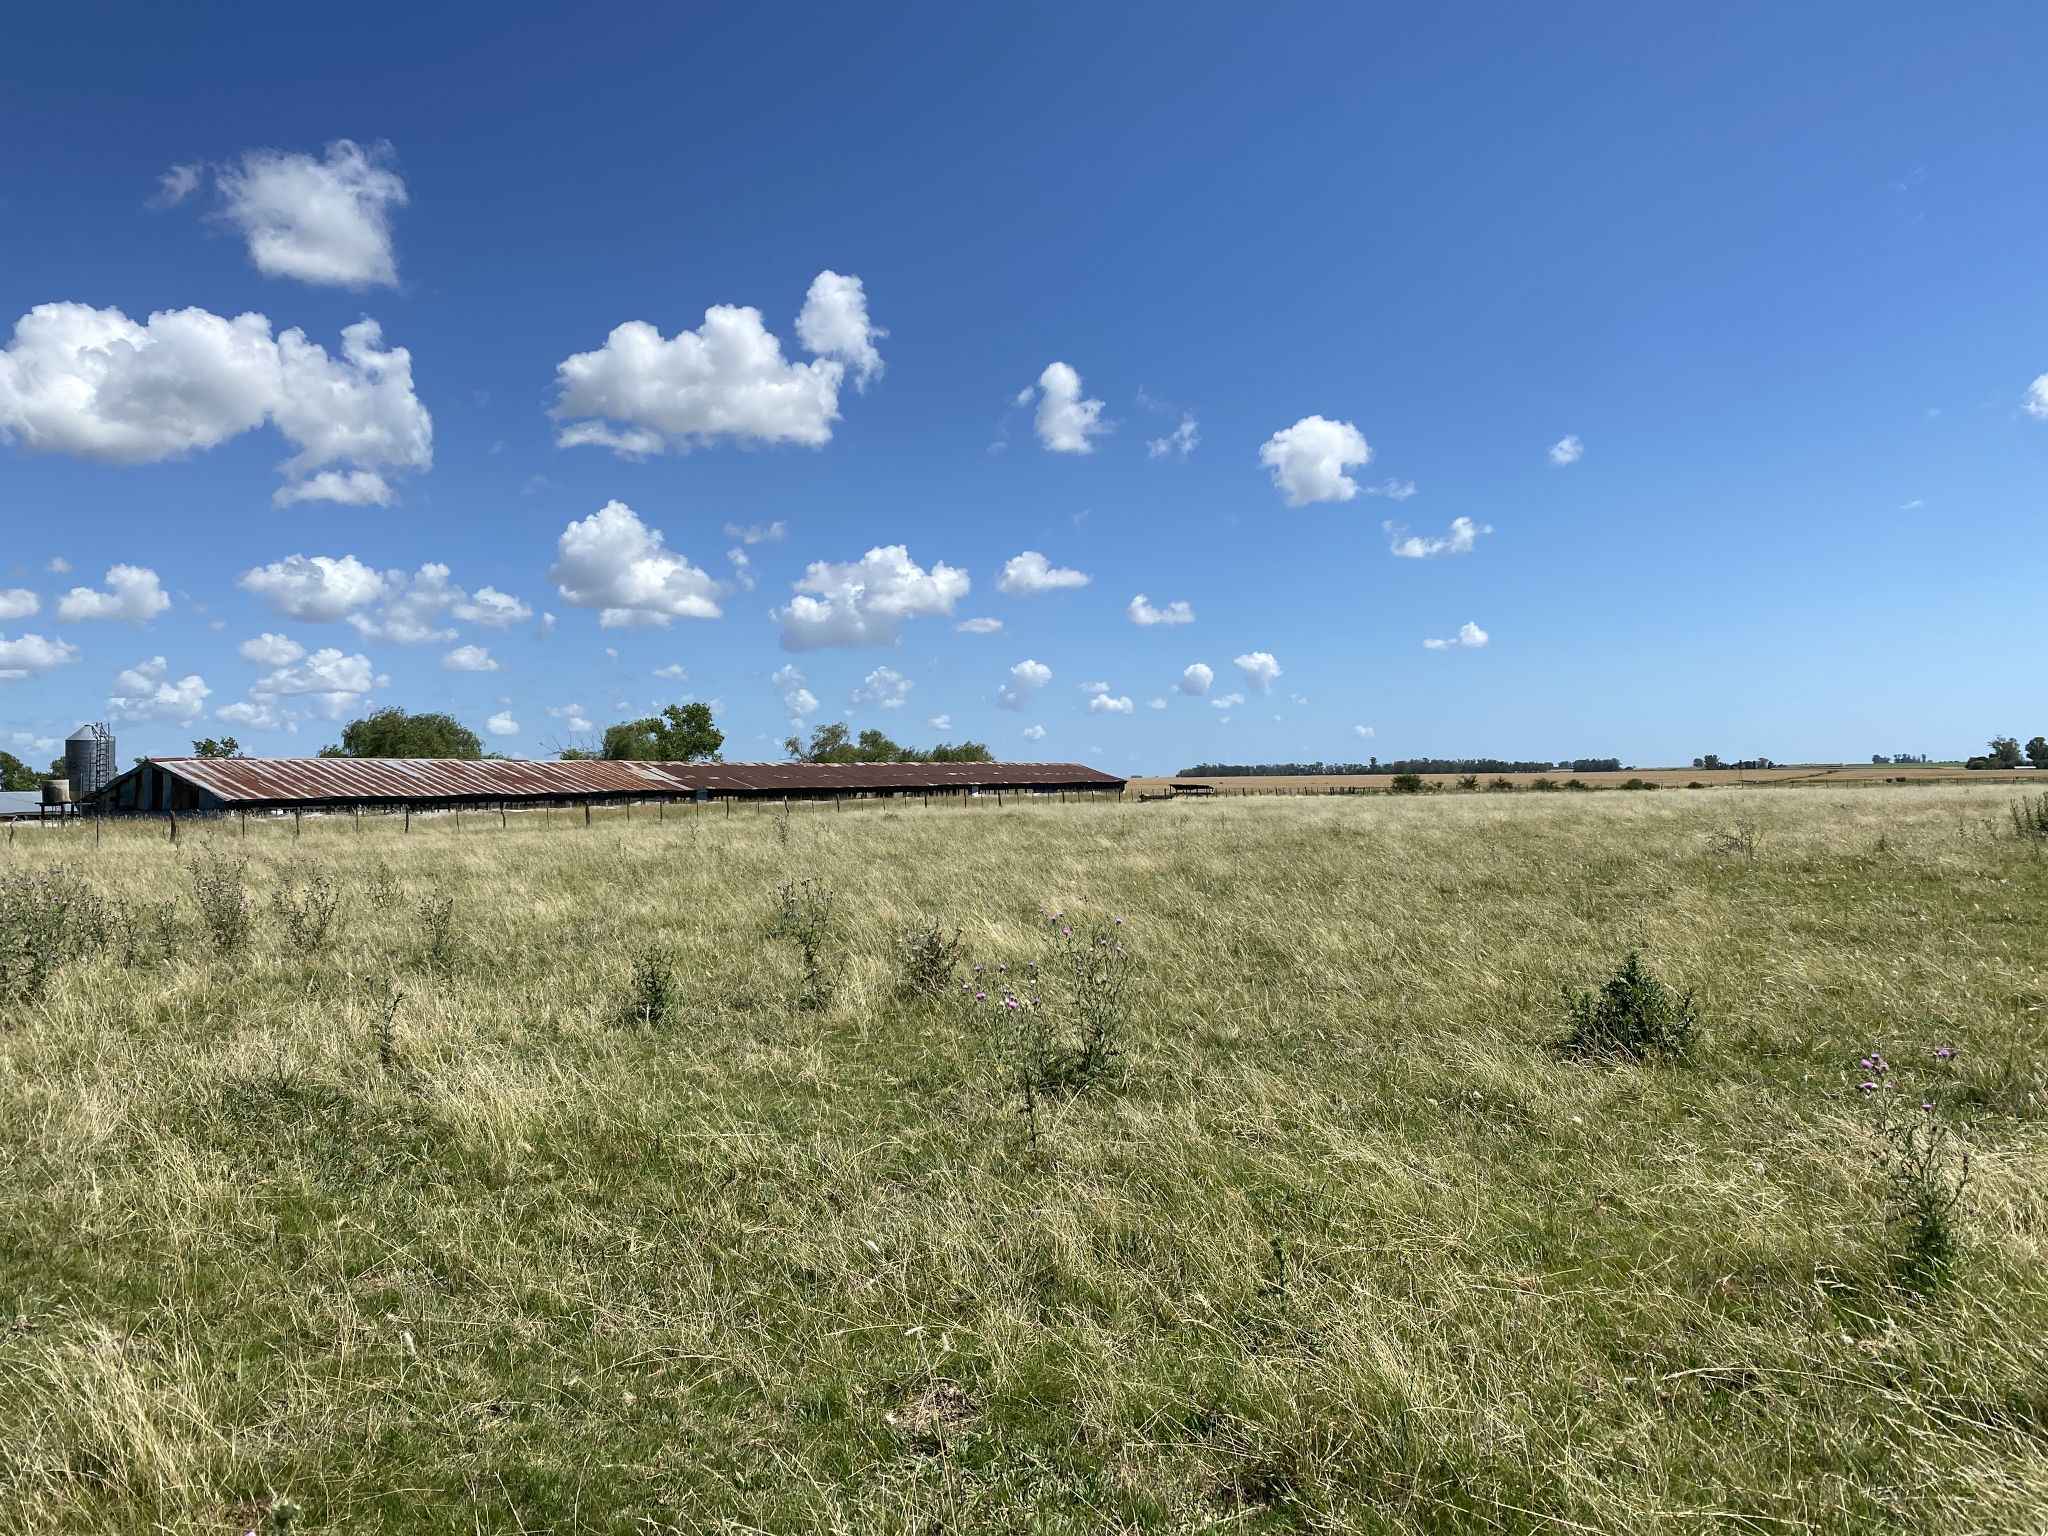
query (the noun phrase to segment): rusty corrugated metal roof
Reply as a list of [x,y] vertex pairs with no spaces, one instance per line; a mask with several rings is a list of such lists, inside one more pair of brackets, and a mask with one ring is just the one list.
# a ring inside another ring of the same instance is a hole
[[316,802],[474,800],[604,797],[707,792],[715,794],[791,794],[933,789],[1062,787],[1120,789],[1125,781],[1079,764],[1013,763],[797,764],[785,763],[668,763],[592,760],[565,761],[313,758],[259,759],[154,758],[157,768],[203,788],[225,804]]
[[474,799],[511,799],[552,796],[608,796],[673,792],[675,786],[653,764],[586,760],[535,762],[515,760],[301,758],[157,759],[151,760],[160,768],[207,790],[224,802]]
[[1082,765],[1049,763],[909,763],[873,764],[718,763],[661,763],[663,772],[691,790],[704,789],[716,793],[784,793],[981,788],[1025,788],[1047,786],[1120,788],[1125,781]]

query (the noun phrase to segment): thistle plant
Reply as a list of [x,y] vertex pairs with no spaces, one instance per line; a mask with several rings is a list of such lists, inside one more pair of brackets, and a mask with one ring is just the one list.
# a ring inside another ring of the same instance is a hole
[[[1900,1234],[1894,1249],[1894,1274],[1907,1286],[1926,1286],[1946,1276],[1962,1244],[1959,1218],[1970,1179],[1970,1158],[1940,1116],[1936,1101],[1939,1089],[1928,1087],[1925,1096],[1900,1089],[1892,1064],[1876,1050],[1857,1064],[1866,1075],[1855,1090],[1867,1104],[1877,1143],[1875,1158],[1881,1183],[1887,1230]],[[1932,1052],[1935,1068],[1945,1071],[1954,1060],[1954,1049],[1944,1046]]]
[[58,866],[45,875],[16,877],[0,883],[0,996],[16,1002],[32,1002],[44,995],[51,972],[77,952],[83,942],[78,923],[82,898],[90,893]]
[[675,1023],[680,1011],[681,990],[676,977],[673,956],[667,949],[651,946],[635,955],[627,997],[620,1011],[623,1023],[650,1028]]
[[304,953],[324,947],[339,908],[342,894],[340,885],[327,876],[307,873],[294,861],[287,866],[283,884],[272,893],[270,903],[273,914],[283,926],[294,948]]
[[898,952],[901,972],[900,988],[906,996],[935,998],[952,992],[964,946],[959,929],[947,936],[938,918],[932,918],[926,926],[905,925]]
[[454,909],[454,898],[437,885],[417,904],[416,911],[420,926],[423,962],[428,969],[446,973],[453,959],[452,940],[452,924]]
[[209,838],[187,866],[193,881],[195,903],[206,935],[217,956],[228,957],[245,948],[252,926],[252,914],[245,888],[246,858],[230,857],[215,850]]
[[1071,1076],[1084,1083],[1104,1073],[1126,1053],[1132,958],[1123,941],[1123,918],[1117,918],[1109,928],[1080,927],[1058,912],[1045,915],[1053,939],[1053,956],[1047,967],[1062,988],[1074,1023],[1076,1043],[1071,1062]]
[[829,1000],[831,988],[822,963],[830,934],[835,891],[811,877],[778,886],[778,906],[770,932],[791,942],[797,947],[804,971],[804,991],[799,1005],[808,1010],[822,1010]]
[[1677,995],[1649,971],[1638,952],[1631,950],[1613,976],[1595,993],[1580,992],[1567,985],[1564,990],[1568,1031],[1560,1046],[1570,1055],[1641,1060],[1655,1056],[1683,1057],[1691,1046],[1698,1028],[1698,1009],[1692,991]]

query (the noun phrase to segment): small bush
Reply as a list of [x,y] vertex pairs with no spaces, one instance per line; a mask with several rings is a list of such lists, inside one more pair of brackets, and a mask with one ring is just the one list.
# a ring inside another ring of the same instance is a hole
[[1655,1056],[1683,1057],[1689,1050],[1699,1025],[1697,1008],[1693,993],[1675,994],[1650,972],[1637,951],[1630,951],[1614,975],[1595,993],[1580,992],[1567,985],[1564,990],[1568,1031],[1561,1047],[1571,1055],[1640,1060]]
[[1476,791],[1479,787],[1479,779],[1477,775],[1463,775],[1458,780],[1458,788],[1462,791]]
[[1621,788],[1626,791],[1653,791],[1661,787],[1654,782],[1645,780],[1639,777],[1633,777],[1623,783]]
[[901,990],[907,997],[944,997],[954,991],[957,969],[964,947],[959,930],[947,936],[938,919],[933,918],[926,927],[905,926],[900,946]]
[[1728,830],[1711,834],[1709,838],[1709,847],[1712,852],[1726,856],[1738,855],[1754,861],[1762,836],[1760,825],[1751,819],[1740,819]]
[[628,994],[621,1011],[622,1023],[649,1028],[670,1025],[676,1022],[680,1014],[681,994],[671,953],[661,947],[648,947],[635,956]]
[[196,905],[203,929],[216,955],[223,957],[234,955],[246,946],[252,928],[252,914],[245,887],[247,858],[231,858],[214,850],[209,839],[187,866],[192,878]]
[[1512,781],[1505,777],[1494,777],[1486,787],[1491,792],[1513,792],[1515,787]]
[[1421,794],[1425,788],[1420,774],[1403,773],[1392,776],[1387,793],[1396,794]]
[[1570,791],[1591,792],[1593,787],[1574,777],[1565,782],[1564,789]]
[[1555,781],[1547,777],[1538,777],[1531,781],[1530,789],[1539,792],[1557,792],[1560,787]]

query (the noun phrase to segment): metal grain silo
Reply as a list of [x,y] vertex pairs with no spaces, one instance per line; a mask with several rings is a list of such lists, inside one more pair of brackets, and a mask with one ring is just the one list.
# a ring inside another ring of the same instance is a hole
[[73,799],[82,802],[109,782],[116,775],[116,744],[108,726],[102,723],[87,723],[66,738],[65,763]]

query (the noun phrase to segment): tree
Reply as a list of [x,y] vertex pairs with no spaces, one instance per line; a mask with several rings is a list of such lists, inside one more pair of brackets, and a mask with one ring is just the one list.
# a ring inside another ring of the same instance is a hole
[[807,747],[800,736],[791,736],[783,743],[785,754],[794,761],[810,763],[988,762],[994,759],[985,745],[967,740],[959,744],[941,743],[929,750],[901,746],[876,728],[862,731],[857,739],[851,739],[848,727],[839,721],[816,726]]
[[2037,769],[2048,771],[2048,738],[2038,735],[2028,741],[2024,749],[2026,760]]
[[399,706],[387,706],[345,726],[340,744],[321,747],[318,756],[334,758],[480,759],[483,754],[482,742],[476,734],[445,713],[410,714]]
[[701,703],[668,706],[659,716],[613,725],[605,731],[599,756],[611,760],[660,761],[718,761],[725,735],[716,728],[709,705]]
[[5,751],[0,751],[0,790],[11,791],[32,791],[38,789],[41,781],[37,773],[13,755]]
[[230,759],[243,756],[242,750],[236,738],[229,736],[218,740],[207,738],[196,740],[192,743],[194,756],[203,759]]

